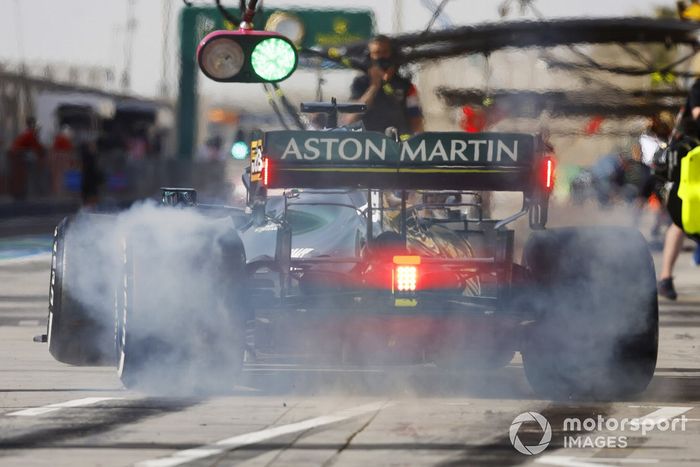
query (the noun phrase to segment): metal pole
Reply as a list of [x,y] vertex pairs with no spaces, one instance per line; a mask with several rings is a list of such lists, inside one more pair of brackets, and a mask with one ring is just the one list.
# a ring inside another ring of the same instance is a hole
[[178,85],[177,122],[177,156],[183,160],[191,160],[195,149],[196,130],[198,123],[198,112],[196,60],[194,56],[197,44],[197,38],[195,30],[195,24],[198,13],[195,9],[182,8],[180,15],[180,46],[179,57],[180,65]]
[[403,30],[403,0],[394,0],[394,7],[393,30],[393,34],[400,34]]
[[171,0],[162,0],[162,19],[163,23],[162,28],[161,65],[162,67],[161,72],[160,95],[163,99],[168,98],[170,92],[168,76],[169,75],[170,53],[170,33],[171,11]]

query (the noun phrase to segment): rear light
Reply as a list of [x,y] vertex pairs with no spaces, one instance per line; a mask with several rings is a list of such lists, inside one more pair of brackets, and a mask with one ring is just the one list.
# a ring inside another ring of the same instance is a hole
[[397,291],[402,292],[412,292],[416,290],[417,281],[418,275],[417,266],[398,266],[396,269],[396,285]]
[[541,182],[541,186],[546,193],[551,193],[554,187],[555,179],[555,162],[553,156],[545,156],[542,161],[540,178]]
[[265,157],[263,158],[262,181],[264,186],[267,187],[269,183],[269,158]]
[[416,292],[419,275],[418,266],[420,263],[420,257],[416,256],[393,256],[393,262],[395,266],[394,271],[394,286],[397,292]]

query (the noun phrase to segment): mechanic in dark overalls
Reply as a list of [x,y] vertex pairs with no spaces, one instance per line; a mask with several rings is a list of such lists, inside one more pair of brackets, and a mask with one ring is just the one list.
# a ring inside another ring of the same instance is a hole
[[398,68],[395,50],[390,37],[379,35],[371,39],[368,45],[369,59],[369,67],[366,73],[355,78],[351,87],[351,100],[367,105],[367,111],[363,114],[349,114],[345,123],[350,123],[362,119],[366,129],[370,131],[376,131],[384,133],[388,128],[395,127],[401,139],[407,139],[409,136],[423,131],[423,114],[415,85],[409,80],[397,74]]

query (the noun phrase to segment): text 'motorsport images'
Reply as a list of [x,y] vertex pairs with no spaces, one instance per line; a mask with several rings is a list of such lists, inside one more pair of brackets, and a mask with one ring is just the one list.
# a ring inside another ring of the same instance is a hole
[[[592,2],[586,8],[541,0],[498,0],[468,7],[453,0],[331,5],[321,3],[121,0],[101,7],[73,0],[60,9],[44,0],[42,5],[0,4],[15,21],[16,45],[0,45],[0,108],[8,123],[0,126],[0,346],[6,347],[0,369],[0,465],[439,465],[551,465],[556,466],[697,465],[700,410],[700,72],[700,6],[694,2]],[[43,66],[25,19],[41,10],[57,18],[51,55],[67,63],[117,64],[65,69],[47,58]],[[93,14],[114,22],[112,35],[83,22]],[[104,41],[124,50],[107,60]],[[71,37],[96,37],[77,49]]]

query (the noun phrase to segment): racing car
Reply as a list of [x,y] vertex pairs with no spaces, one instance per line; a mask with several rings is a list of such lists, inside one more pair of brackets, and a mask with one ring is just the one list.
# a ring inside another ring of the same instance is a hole
[[[65,221],[55,231],[48,333],[49,349],[56,360],[77,365],[114,364],[125,387],[154,391],[177,388],[186,394],[206,387],[231,388],[247,364],[280,361],[347,366],[366,365],[424,364],[459,372],[472,368],[498,368],[508,364],[516,351],[521,353],[527,378],[538,395],[549,398],[619,398],[645,390],[655,370],[658,343],[658,311],[653,263],[644,238],[634,229],[615,227],[546,229],[549,199],[554,184],[555,162],[537,134],[427,132],[403,141],[370,131],[282,131],[262,132],[251,141],[250,166],[243,178],[248,191],[246,208],[198,205],[193,189],[163,188],[161,207],[152,207],[147,217],[115,227],[109,216],[87,213]],[[519,193],[523,200],[517,211],[502,219],[490,218],[483,194],[491,191]],[[531,232],[520,257],[516,257],[514,222],[527,218]],[[81,275],[90,274],[91,288],[102,291],[101,299],[83,300],[75,290]],[[97,226],[99,242],[84,240],[82,225]],[[101,269],[86,269],[79,259],[98,256]]]

